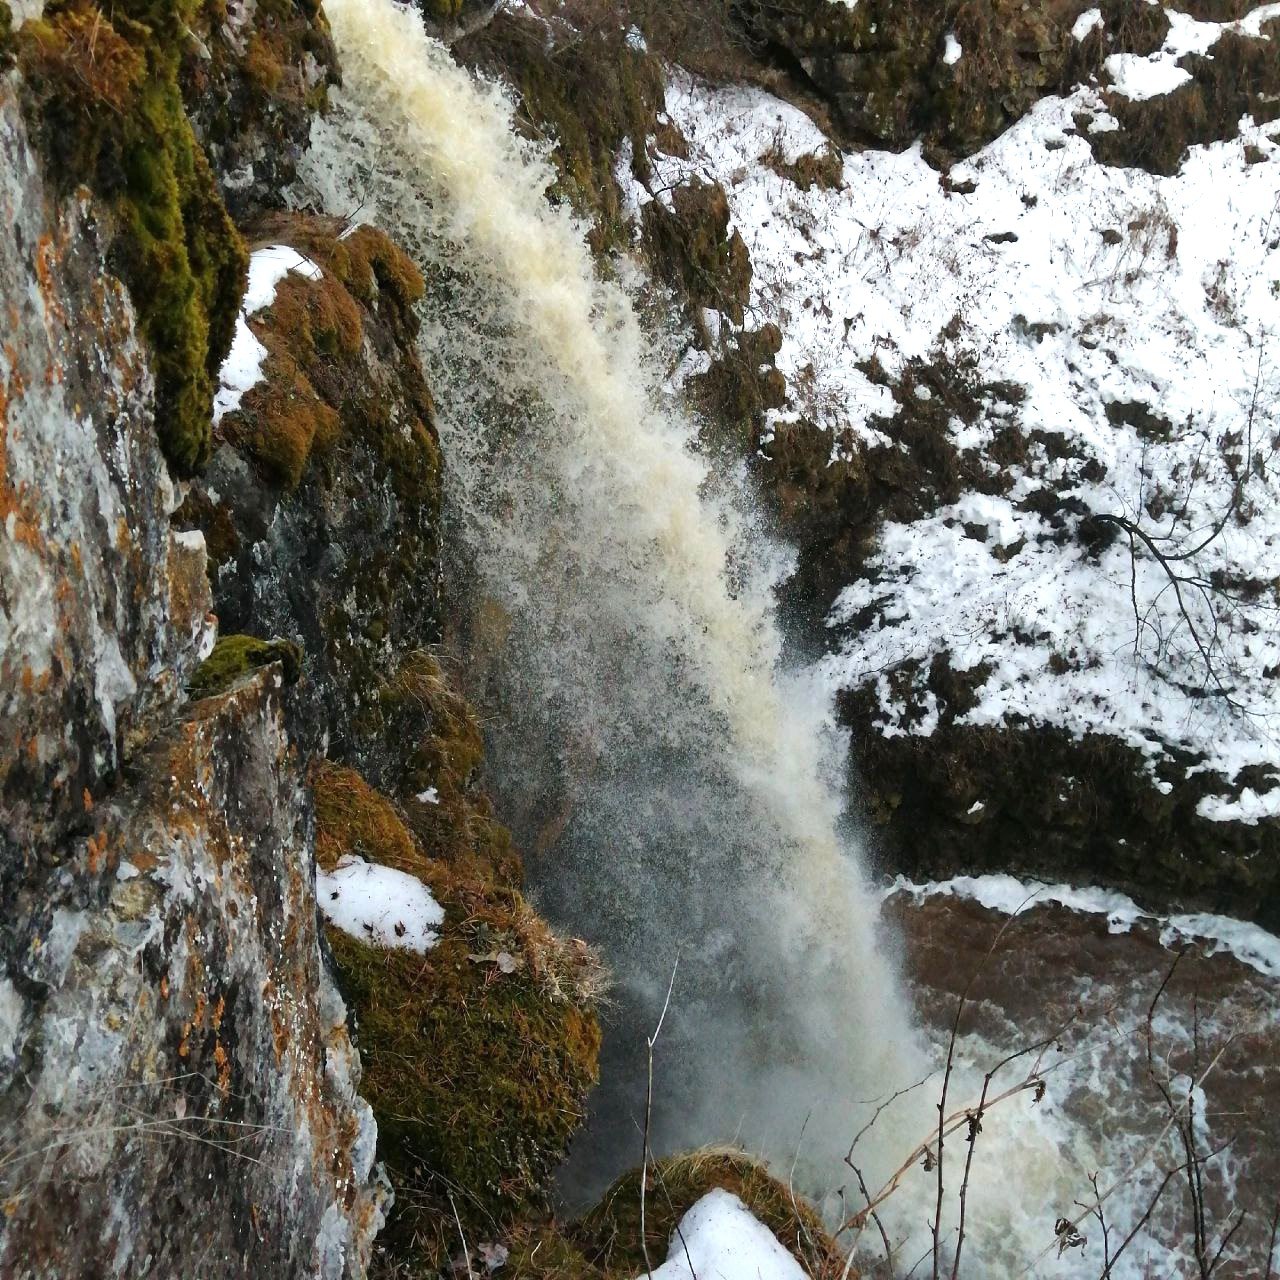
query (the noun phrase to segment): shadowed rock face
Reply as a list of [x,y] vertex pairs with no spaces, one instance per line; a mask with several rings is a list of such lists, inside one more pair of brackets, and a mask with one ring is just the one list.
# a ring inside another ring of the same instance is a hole
[[17,75],[0,76],[0,306],[6,319],[0,363],[0,884],[0,1129],[6,1156],[0,1172],[0,1273],[17,1276],[238,1275],[360,1275],[381,1214],[369,1109],[355,1094],[359,1065],[346,1035],[345,1012],[324,971],[315,925],[309,803],[283,725],[277,669],[262,670],[218,697],[187,706],[183,687],[213,638],[203,538],[171,533],[169,514],[178,501],[157,441],[153,382],[126,292],[110,273],[96,231],[101,212],[82,200],[53,200],[17,107]]

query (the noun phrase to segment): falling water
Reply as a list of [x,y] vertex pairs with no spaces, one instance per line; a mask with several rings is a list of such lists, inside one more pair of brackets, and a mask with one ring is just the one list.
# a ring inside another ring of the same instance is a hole
[[455,587],[487,623],[472,640],[501,674],[491,782],[530,857],[530,881],[552,918],[603,946],[619,985],[596,1121],[582,1142],[581,1187],[635,1163],[639,1139],[628,1118],[645,1104],[638,1066],[679,957],[671,1010],[657,1053],[656,1143],[669,1147],[737,1136],[782,1158],[842,1155],[858,1120],[852,1106],[911,1074],[916,1049],[893,968],[877,936],[878,905],[839,836],[838,744],[821,701],[781,673],[772,588],[787,559],[763,534],[743,483],[713,477],[692,446],[691,421],[663,400],[648,343],[621,288],[598,280],[579,225],[545,198],[551,170],[514,135],[509,101],[456,66],[410,11],[386,0],[330,0],[326,7],[343,60],[343,111],[318,126],[306,178],[333,211],[361,208],[411,246],[429,278],[421,351],[437,397],[456,528]]

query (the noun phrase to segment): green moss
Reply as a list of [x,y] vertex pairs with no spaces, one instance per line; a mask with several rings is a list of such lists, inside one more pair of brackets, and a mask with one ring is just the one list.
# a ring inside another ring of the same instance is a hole
[[188,690],[193,698],[208,697],[225,691],[239,678],[251,670],[277,662],[282,664],[285,683],[295,683],[300,676],[302,667],[302,653],[299,646],[288,640],[264,641],[248,635],[230,635],[219,639],[209,657],[197,668],[188,684]]
[[422,875],[426,863],[393,802],[373,788],[354,770],[326,760],[319,760],[313,768],[310,781],[316,810],[316,861],[324,869],[332,869],[344,854],[356,854],[374,862],[413,874]]
[[[398,788],[411,829],[427,849],[461,873],[507,885],[519,884],[522,865],[507,830],[497,821],[478,777],[484,756],[480,726],[469,704],[447,677],[437,659],[424,651],[407,655],[395,677],[380,688],[377,703],[381,733],[403,745]],[[434,799],[424,803],[416,797],[434,792]]]
[[[423,295],[425,284],[411,259],[382,232],[367,226],[340,240],[341,225],[332,220],[279,216],[264,220],[257,228],[264,243],[288,243],[321,266],[322,276],[314,281],[292,273],[281,282],[271,306],[253,318],[252,326],[268,353],[264,377],[220,425],[220,437],[248,455],[267,482],[289,493],[302,482],[312,461],[324,459],[341,440],[357,438],[374,447],[398,498],[434,517],[439,511],[441,460],[434,429],[434,407],[412,350],[417,323],[412,307]],[[366,315],[387,330],[401,352],[397,396],[405,401],[411,416],[394,412],[381,388],[371,384],[363,345]],[[362,588],[374,589],[392,579],[362,576]]]
[[606,1193],[599,1205],[574,1227],[571,1235],[587,1260],[611,1277],[634,1277],[646,1270],[645,1244],[654,1267],[666,1260],[669,1243],[682,1216],[708,1192],[719,1187],[736,1195],[816,1280],[841,1276],[845,1260],[814,1209],[771,1175],[761,1163],[737,1149],[712,1148],[659,1161],[648,1170],[644,1236],[640,1229],[640,1169],[624,1175]]
[[508,1280],[603,1280],[604,1273],[589,1263],[569,1231],[554,1222],[519,1227],[505,1242],[509,1252],[501,1274]]
[[180,476],[192,475],[207,460],[214,379],[231,341],[248,258],[222,203],[211,172],[187,121],[177,77],[179,54],[193,9],[191,3],[115,4],[108,12],[87,0],[65,0],[48,5],[42,20],[25,23],[18,35],[19,57],[31,109],[42,129],[44,149],[54,176],[66,189],[85,182],[113,214],[112,264],[130,289],[156,377],[158,433],[167,458]]

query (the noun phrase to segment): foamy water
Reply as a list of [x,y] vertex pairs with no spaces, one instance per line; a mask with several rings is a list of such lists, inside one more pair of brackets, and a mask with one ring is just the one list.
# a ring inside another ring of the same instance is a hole
[[[315,125],[300,189],[329,212],[379,222],[411,249],[428,279],[420,350],[437,402],[450,479],[451,598],[464,604],[469,679],[490,724],[490,784],[528,857],[530,884],[555,922],[602,945],[619,981],[594,1113],[564,1179],[567,1196],[584,1200],[639,1158],[645,1048],[675,971],[671,1010],[656,1049],[655,1146],[662,1151],[740,1137],[820,1197],[851,1178],[842,1157],[876,1102],[925,1074],[927,1059],[857,856],[837,838],[843,749],[824,702],[801,677],[782,675],[772,589],[789,560],[763,533],[742,477],[713,474],[695,449],[692,423],[660,394],[663,378],[623,289],[598,281],[579,225],[546,200],[549,166],[514,134],[507,98],[459,69],[408,9],[386,0],[327,0],[345,80],[332,114]],[[1076,1185],[1080,1153],[1064,1158],[1061,1125],[1050,1107],[1024,1115],[1007,1108],[987,1122],[1003,1178],[986,1180],[967,1246],[966,1274],[1012,1274],[1042,1246],[1042,1216],[1023,1213],[1027,1194],[1048,1202]],[[874,1189],[934,1120],[933,1096],[921,1088],[888,1111],[859,1146],[858,1159]],[[926,1239],[933,1190],[914,1178],[884,1208],[905,1257]],[[976,1082],[964,1073],[952,1085],[958,1106]]]

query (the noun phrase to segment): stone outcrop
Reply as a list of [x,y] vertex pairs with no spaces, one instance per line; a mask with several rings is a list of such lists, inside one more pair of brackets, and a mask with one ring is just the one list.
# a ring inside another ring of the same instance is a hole
[[184,687],[214,638],[203,537],[170,529],[179,496],[160,447],[155,380],[135,309],[107,254],[109,215],[82,190],[66,196],[50,182],[19,105],[20,76],[0,74],[0,207],[8,228],[0,249],[0,297],[7,320],[0,356],[0,673],[5,729],[0,748],[0,877],[7,911],[0,932],[0,1129],[4,1134],[0,1270],[10,1276],[197,1275],[361,1275],[386,1198],[374,1169],[372,1114],[355,1092],[360,1068],[347,1036],[344,1009],[325,972],[315,923],[309,799],[286,732],[279,666],[268,666],[207,701],[189,703]]
[[439,520],[441,472],[433,405],[413,349],[417,323],[412,307],[422,293],[423,283],[409,259],[374,227],[364,227],[340,239],[343,228],[330,220],[289,215],[254,225],[253,243],[292,245],[320,269],[316,280],[293,272],[281,282],[273,303],[249,321],[268,351],[263,380],[217,425],[211,464],[193,485],[177,518],[181,526],[204,531],[210,548],[215,607],[223,632],[287,638],[301,646],[308,676],[296,692],[293,727],[305,751],[321,749],[360,768],[375,784],[390,790],[404,747],[384,736],[387,685],[406,654],[439,642]]

